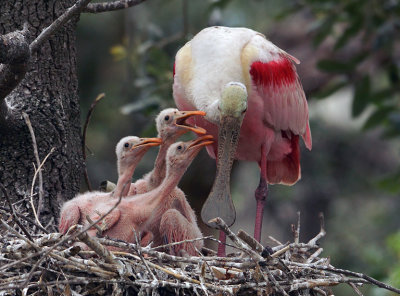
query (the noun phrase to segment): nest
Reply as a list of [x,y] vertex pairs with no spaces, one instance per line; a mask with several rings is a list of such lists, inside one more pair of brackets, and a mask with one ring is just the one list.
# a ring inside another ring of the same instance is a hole
[[[199,250],[199,256],[174,256],[162,251],[168,250],[171,245],[184,242],[177,242],[159,247],[142,247],[138,244],[128,243],[107,238],[90,237],[82,226],[76,225],[65,235],[54,233],[31,235],[18,219],[15,213],[9,213],[9,223],[12,219],[19,225],[18,230],[2,220],[0,259],[0,295],[216,295],[299,295],[332,295],[329,287],[341,284],[349,284],[358,295],[362,295],[358,287],[365,284],[372,284],[399,293],[399,290],[377,281],[363,274],[335,268],[330,263],[329,259],[320,257],[322,250],[317,241],[326,235],[322,221],[320,232],[312,239],[304,244],[299,242],[300,223],[293,228],[294,242],[284,244],[275,240],[276,246],[264,247],[243,231],[235,235],[219,217],[214,221],[218,226],[231,240],[237,251],[226,257],[217,257],[210,249]],[[74,242],[81,242],[90,247],[90,251],[83,251],[77,246],[72,246]],[[113,247],[119,251],[108,251],[109,246]],[[211,236],[199,239],[214,239]]]

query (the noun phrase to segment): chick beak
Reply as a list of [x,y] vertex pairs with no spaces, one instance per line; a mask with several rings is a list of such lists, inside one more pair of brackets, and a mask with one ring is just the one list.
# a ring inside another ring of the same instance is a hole
[[192,141],[188,147],[188,149],[197,148],[201,148],[201,147],[209,145],[214,143],[212,135],[204,135]]
[[199,135],[204,135],[206,134],[206,130],[200,127],[187,125],[185,121],[189,118],[196,115],[203,116],[207,115],[206,114],[205,112],[196,110],[197,111],[179,111],[180,115],[175,118],[175,125],[181,128],[185,129],[189,131],[192,131]]
[[139,143],[133,146],[132,146],[131,150],[142,147],[146,146],[147,147],[158,146],[162,144],[162,139],[160,138],[141,138],[142,141]]

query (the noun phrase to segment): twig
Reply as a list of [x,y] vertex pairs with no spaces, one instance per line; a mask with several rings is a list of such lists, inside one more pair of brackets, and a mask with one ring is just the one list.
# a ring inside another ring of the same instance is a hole
[[105,93],[100,93],[95,99],[92,103],[87,114],[83,130],[82,139],[82,149],[83,157],[85,164],[84,169],[84,173],[85,181],[87,185],[89,191],[92,191],[92,189],[87,170],[86,161],[86,134],[88,125],[93,111],[97,104],[101,99],[105,97]]
[[92,219],[91,219],[89,215],[86,215],[86,219],[89,223],[90,224],[95,224],[93,225],[97,230],[97,234],[98,236],[102,236],[103,229],[98,225],[94,223]]
[[316,249],[318,250],[314,252],[306,261],[306,263],[312,263],[312,261],[316,258],[322,253],[323,249],[324,248],[318,248],[320,249]]
[[[4,265],[0,267],[0,271],[5,270],[11,267],[16,265],[21,262],[25,261],[31,258],[38,256],[42,256],[42,258],[46,257],[48,254],[58,246],[76,237],[90,229],[93,225],[91,224],[86,227],[80,232],[75,232],[71,234],[66,236],[58,242],[51,247],[27,256],[23,258],[6,265]],[[122,199],[122,197],[120,194],[119,198],[112,208],[103,215],[97,220],[92,223],[96,223],[94,224],[101,222],[106,216],[118,206]]]
[[[102,216],[97,220],[95,221],[93,225],[91,224],[81,231],[80,232],[78,231],[72,234],[69,238],[78,237],[83,234],[88,230],[95,224],[99,223],[100,222],[110,213],[118,206],[121,201],[122,197],[122,195],[121,194],[118,200],[114,206]],[[56,246],[58,246],[62,242],[65,240],[61,240],[60,242],[56,244],[49,248],[47,252],[44,252],[43,256],[38,260],[36,264],[32,267],[31,272],[33,272],[37,267],[42,260],[54,250]],[[25,285],[28,281],[29,283],[30,278],[25,282]],[[43,252],[38,252],[41,253]]]
[[95,238],[88,235],[87,232],[82,232],[83,227],[81,226],[83,225],[76,225],[76,228],[73,230],[82,233],[76,237],[83,242],[89,247],[98,255],[103,258],[107,262],[114,265],[118,266],[119,265],[110,251],[107,250],[104,246],[97,242]]
[[[31,246],[35,249],[38,250],[40,250],[40,248],[31,240],[26,239],[25,237],[19,234],[16,230],[9,226],[2,220],[0,218],[0,221],[3,225],[6,228],[10,231],[12,232],[20,238],[24,240]],[[35,267],[31,269],[28,275],[25,280],[24,285],[23,283],[22,287],[26,285],[30,280],[33,274],[36,269],[41,263],[45,257],[44,255],[43,257],[38,260],[34,266]]]
[[46,40],[68,21],[75,15],[79,14],[87,5],[91,0],[78,0],[74,5],[69,8],[50,25],[44,29],[34,41],[32,41],[29,47],[31,52],[32,53],[38,49]]
[[[152,267],[160,270],[176,278],[177,279],[196,284],[201,285],[201,282],[197,280],[193,279],[182,274],[179,274],[160,266],[154,263],[150,262],[147,263]],[[228,289],[221,286],[214,285],[209,283],[204,283],[205,286],[213,289],[214,290],[220,291],[227,292],[231,293],[231,289]]]
[[0,37],[0,53],[0,63],[4,63],[0,68],[0,125],[10,127],[9,118],[7,121],[7,115],[9,115],[9,108],[4,99],[12,90],[16,88],[25,76],[28,69],[28,65],[31,55],[40,48],[43,43],[75,15],[80,13],[82,10],[91,0],[78,0],[74,5],[69,8],[51,24],[47,27],[28,45],[26,36],[29,32],[28,27],[28,23],[25,23],[23,31],[16,31]]
[[[36,223],[37,222],[33,220],[28,217],[27,217],[22,214],[18,212],[16,212],[16,215],[20,218],[37,227],[42,231],[47,234],[49,233],[49,231],[43,227]],[[4,212],[5,213],[9,214],[5,207],[0,207],[0,210]]]
[[298,218],[297,223],[297,228],[295,229],[293,224],[292,226],[292,231],[294,235],[294,243],[299,243],[300,229],[300,213],[298,210],[297,214]]
[[[35,207],[33,206],[32,197],[32,188],[31,191],[31,204],[33,208],[34,213],[37,220],[38,224],[42,225],[41,224],[39,220],[43,202],[43,178],[42,173],[39,167],[40,165],[40,160],[38,152],[37,144],[35,134],[30,120],[28,115],[24,111],[22,114],[28,128],[30,132],[33,146],[33,150],[36,161],[38,168],[37,170],[35,168],[35,176],[37,171],[39,172],[39,191],[38,208],[38,212],[36,215],[35,211]],[[31,183],[34,184],[34,181]]]
[[356,293],[357,295],[362,296],[364,295],[362,293],[355,284],[351,282],[349,282],[349,284],[353,289]]
[[[152,249],[148,249],[147,247],[143,248],[134,244],[129,243],[125,242],[117,242],[109,239],[103,238],[99,238],[99,242],[103,244],[116,247],[121,249],[130,250],[137,252],[137,248],[141,248],[141,252],[149,255],[159,260],[167,262],[171,261],[174,262],[182,262],[196,264],[202,264],[202,262],[207,261],[209,265],[219,266],[231,268],[235,268],[244,269],[254,267],[256,264],[252,259],[248,258],[232,258],[224,257],[226,258],[216,257],[199,257],[195,256],[189,257],[181,257],[167,254],[167,253],[156,251]],[[114,254],[118,255],[131,256],[135,256],[129,253],[118,251],[113,251]]]
[[254,251],[246,244],[235,235],[229,228],[223,220],[219,217],[212,219],[207,223],[215,223],[218,229],[221,230],[226,233],[226,234],[237,246],[241,248],[247,253],[254,259],[258,262],[259,261],[264,261],[264,258],[260,255]]
[[327,296],[327,293],[323,290],[317,287],[314,287],[313,290],[317,292],[319,294],[325,296]]
[[88,13],[99,13],[118,10],[125,9],[130,7],[135,6],[147,0],[118,0],[116,1],[110,2],[96,3],[92,3],[88,5],[87,6],[83,11],[83,12]]
[[319,213],[320,225],[320,232],[312,239],[308,242],[308,244],[315,245],[318,240],[326,235],[326,232],[324,228],[324,217],[323,213]]
[[[208,240],[215,242],[219,244],[222,244],[222,242],[220,240],[213,237],[207,237]],[[236,245],[231,244],[224,242],[226,243],[223,243],[226,247],[227,246],[240,250],[242,249],[240,248]],[[224,257],[219,257],[222,258]]]
[[182,244],[195,242],[197,241],[211,238],[213,236],[206,236],[208,237],[204,237],[198,238],[185,240],[171,243],[158,246],[151,248],[154,250],[156,250],[165,248],[173,246]]
[[369,276],[364,274],[342,269],[338,269],[331,266],[324,266],[312,264],[307,264],[295,262],[291,262],[287,260],[281,260],[286,264],[291,265],[308,268],[321,270],[328,271],[339,274],[353,276],[358,278],[363,279],[370,283],[393,292],[400,294],[400,289],[391,286],[377,280]]
[[268,267],[267,266],[263,267],[266,269],[269,280],[274,284],[275,289],[279,291],[279,292],[285,296],[289,296],[286,292],[281,286],[272,274]]
[[400,294],[400,289],[396,288],[384,283],[377,280],[369,276],[362,273],[359,273],[346,270],[342,269],[338,269],[333,267],[319,266],[313,268],[330,271],[336,273],[352,276],[364,279],[370,283],[393,292]]
[[157,277],[154,274],[149,267],[149,266],[143,256],[141,251],[140,244],[137,234],[135,229],[133,228],[132,230],[134,233],[136,244],[137,247],[138,245],[138,248],[136,248],[136,252],[138,255],[141,261],[145,266],[149,273],[152,277],[154,281],[158,281]]
[[[38,173],[40,177],[41,173],[41,169],[44,164],[47,160],[50,155],[55,151],[55,148],[53,147],[40,164],[37,169],[34,165],[35,171],[35,172],[32,180],[30,196],[30,201],[35,218],[38,224],[41,225],[40,221],[39,220],[39,215],[36,214],[36,211],[33,202],[33,198],[34,194],[33,193],[34,185],[36,181],[36,180]],[[39,203],[40,203],[40,199],[39,197],[38,207],[38,211],[40,214],[40,208],[42,208]],[[43,203],[43,198],[42,201]]]
[[19,220],[16,214],[11,201],[5,188],[3,184],[0,184],[0,188],[3,192],[4,196],[5,196],[10,208],[12,215],[13,219],[21,229],[31,242],[32,241],[33,241],[32,237]]
[[282,243],[278,240],[271,236],[269,236],[267,237],[278,245],[283,245],[283,243]]
[[287,245],[287,246],[279,250],[272,254],[271,253],[271,257],[278,257],[282,254],[289,250],[291,247],[291,245]]
[[255,251],[259,253],[260,253],[263,251],[264,247],[255,239],[243,230],[241,228],[238,232],[237,236],[245,242]]

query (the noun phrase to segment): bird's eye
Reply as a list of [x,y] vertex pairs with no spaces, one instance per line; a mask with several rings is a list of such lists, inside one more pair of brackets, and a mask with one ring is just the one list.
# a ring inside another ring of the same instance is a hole
[[247,108],[243,110],[242,113],[243,115],[247,110]]
[[168,116],[170,115],[166,115],[164,119],[166,120],[164,121],[168,121],[170,117]]
[[128,148],[129,147],[129,143],[127,141],[124,145],[125,148]]
[[176,148],[179,150],[183,149],[182,148],[182,146],[180,145]]

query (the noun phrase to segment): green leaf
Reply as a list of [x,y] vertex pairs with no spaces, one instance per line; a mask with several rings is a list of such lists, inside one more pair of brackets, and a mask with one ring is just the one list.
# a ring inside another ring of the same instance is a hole
[[385,178],[379,181],[378,186],[382,189],[388,192],[396,194],[400,192],[400,172],[398,172]]
[[353,99],[352,110],[352,117],[356,117],[362,113],[366,107],[370,102],[370,79],[368,75],[365,75],[360,81],[356,83],[355,87],[355,91]]
[[286,18],[287,17],[292,15],[301,9],[301,6],[296,2],[292,3],[291,2],[288,6],[281,10],[276,13],[274,17],[277,21],[280,21]]
[[326,87],[325,87],[314,96],[314,97],[318,99],[322,99],[327,97],[334,93],[343,87],[349,84],[348,83],[347,81],[341,81],[329,85]]
[[400,231],[396,233],[389,236],[386,241],[388,247],[397,254],[397,255],[400,259]]
[[395,89],[393,88],[387,88],[373,93],[370,95],[371,99],[371,101],[377,104],[381,103],[381,102],[392,98],[393,94],[395,93]]
[[394,110],[394,108],[390,106],[391,107],[387,106],[386,107],[382,107],[376,110],[375,111],[375,112],[371,114],[367,121],[365,123],[363,127],[364,130],[367,130],[377,126],[387,121],[388,114]]
[[363,24],[363,20],[362,16],[358,16],[360,17],[354,18],[352,22],[338,39],[335,45],[334,50],[337,50],[341,48],[345,45],[346,45],[350,38],[356,35],[361,29]]
[[316,34],[313,41],[314,46],[318,47],[326,38],[331,32],[336,20],[336,16],[330,15],[332,16],[327,17],[315,31],[316,31]]
[[318,69],[325,72],[341,74],[350,72],[353,68],[353,65],[350,63],[344,63],[333,60],[325,59],[318,61],[317,65]]

